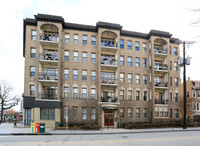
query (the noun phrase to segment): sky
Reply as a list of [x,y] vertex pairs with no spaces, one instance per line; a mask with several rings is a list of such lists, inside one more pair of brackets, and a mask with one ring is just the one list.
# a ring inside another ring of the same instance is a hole
[[[200,9],[200,0],[122,0],[98,0],[100,1],[92,0],[16,0],[5,0],[0,6],[1,29],[0,46],[0,80],[4,80],[9,82],[13,89],[12,93],[20,96],[23,94],[24,80],[24,69],[23,46],[23,19],[28,18],[33,18],[38,13],[48,14],[62,16],[65,20],[67,22],[90,25],[95,26],[97,21],[102,21],[114,23],[117,23],[123,26],[123,30],[127,30],[145,33],[147,33],[152,29],[160,30],[170,32],[174,37],[184,41],[195,41],[196,43],[186,47],[186,56],[192,56],[191,65],[187,67],[187,77],[189,77],[193,80],[200,80],[199,73],[200,75],[200,68],[199,64],[200,60],[200,24],[193,24],[199,19],[200,21],[200,12],[193,11],[192,9]],[[180,52],[182,56],[182,46],[180,45]],[[180,73],[182,78],[182,70]]]

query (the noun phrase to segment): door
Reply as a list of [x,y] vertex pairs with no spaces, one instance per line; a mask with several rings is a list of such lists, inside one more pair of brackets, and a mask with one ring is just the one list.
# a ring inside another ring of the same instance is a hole
[[113,114],[105,114],[104,117],[104,126],[114,126],[114,122],[113,118],[114,118]]
[[26,125],[30,126],[31,120],[31,109],[25,109],[25,114],[24,125]]

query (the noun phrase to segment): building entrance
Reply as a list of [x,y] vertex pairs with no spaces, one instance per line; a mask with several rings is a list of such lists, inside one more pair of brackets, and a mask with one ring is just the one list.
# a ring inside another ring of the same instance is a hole
[[114,126],[114,111],[108,110],[106,111],[104,111],[104,126]]

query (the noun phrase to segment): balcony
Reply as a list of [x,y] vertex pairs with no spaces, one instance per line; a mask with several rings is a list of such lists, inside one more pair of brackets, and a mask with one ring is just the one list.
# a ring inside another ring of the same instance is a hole
[[57,65],[58,63],[58,53],[56,52],[40,52],[39,55],[39,60],[42,64],[46,64],[51,65],[52,64],[53,65]]
[[38,95],[38,99],[42,99],[51,100],[58,100],[57,95],[57,94],[48,93],[44,92],[40,92]]
[[165,48],[154,47],[154,54],[157,56],[164,56],[164,57],[168,55],[168,50]]
[[58,75],[57,74],[59,73],[55,72],[45,72],[47,73],[43,72],[40,72],[39,75],[39,81],[42,82],[50,82],[57,83],[58,81],[57,82],[58,78]]
[[108,97],[101,97],[101,102],[115,103],[117,103],[117,97],[115,96],[109,97],[111,96],[106,96]]
[[168,105],[168,100],[155,99],[155,104]]
[[109,78],[111,79],[105,78],[101,78],[101,85],[115,86],[118,86],[117,82],[117,78]]
[[155,88],[168,89],[168,82],[155,82]]
[[117,43],[113,40],[105,39],[101,39],[101,47],[102,51],[106,51],[115,52],[117,51]]
[[103,60],[105,59],[101,60],[101,66],[105,68],[109,68],[110,67],[114,68],[118,67],[118,63],[115,59],[109,60]]
[[40,36],[40,40],[41,44],[47,47],[51,47],[49,46],[54,47],[58,47],[59,37],[58,33],[41,33]]
[[168,72],[168,65],[154,65],[154,69],[155,71],[164,72]]

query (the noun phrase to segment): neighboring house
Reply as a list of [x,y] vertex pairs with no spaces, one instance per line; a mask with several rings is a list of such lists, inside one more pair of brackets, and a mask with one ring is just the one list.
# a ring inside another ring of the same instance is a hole
[[65,22],[61,16],[37,14],[34,19],[28,18],[24,19],[23,56],[25,60],[24,92],[23,99],[23,118],[25,125],[30,125],[30,122],[45,122],[47,127],[55,127],[56,124],[61,123],[67,124],[68,123],[96,123],[103,127],[109,126],[116,127],[119,123],[130,122],[146,122],[167,121],[179,119],[180,108],[179,103],[180,86],[179,82],[180,78],[180,74],[177,60],[180,51],[177,42],[178,39],[172,38],[170,32],[151,30],[148,34],[124,30],[120,24],[109,23],[105,22],[97,22],[95,26],[77,24]]
[[[187,119],[191,119],[193,121],[200,121],[200,81],[196,80],[190,80],[190,77],[188,77],[188,80],[186,82],[186,90],[187,110],[186,115]],[[181,93],[182,101],[181,99],[182,107],[181,105],[182,111],[182,118],[183,116],[183,95],[184,97],[183,88],[183,83],[181,86]]]

